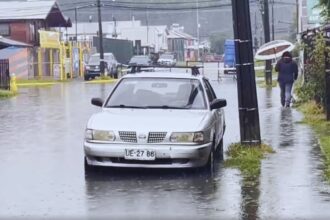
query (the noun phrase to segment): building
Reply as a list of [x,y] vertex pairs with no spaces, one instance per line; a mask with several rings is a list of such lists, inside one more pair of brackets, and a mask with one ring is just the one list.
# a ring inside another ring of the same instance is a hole
[[[118,21],[102,22],[102,30],[104,38],[112,38],[124,40],[129,40],[134,42],[134,44],[138,44],[142,48],[152,48],[152,51],[158,52],[167,50],[167,39],[168,31],[167,26],[145,26],[141,25],[141,21],[135,20],[131,20],[129,21]],[[98,22],[85,22],[83,23],[73,23],[72,28],[68,28],[64,34],[63,32],[63,37],[68,40],[75,40],[76,38],[80,41],[84,41],[88,40],[92,41],[93,37],[98,36]]]
[[9,60],[10,65],[9,66],[9,72],[12,73],[20,73],[20,75],[28,75],[28,60],[25,58],[28,57],[28,51],[30,51],[26,48],[31,48],[32,46],[28,44],[9,39],[4,37],[0,36],[0,60],[4,59]]
[[168,50],[173,53],[176,54],[176,57],[178,61],[194,61],[198,60],[198,56],[199,56],[198,52],[201,45],[198,44],[198,39],[184,32],[184,28],[183,27],[178,25],[179,24],[173,24],[171,28],[167,37],[168,39]]
[[8,38],[26,43],[35,46],[39,46],[39,30],[51,30],[56,27],[66,27],[70,25],[55,1],[9,1],[5,2],[1,1],[0,4],[0,35]]
[[311,29],[320,26],[323,21],[320,15],[321,10],[317,6],[319,2],[319,0],[298,0],[298,30],[299,33],[306,31],[307,29]]
[[[50,59],[59,60],[59,39],[55,39],[56,45],[50,47],[46,46],[48,38],[44,36],[57,36],[54,31],[58,28],[65,28],[71,25],[70,20],[65,17],[61,11],[56,1],[35,1],[0,1],[0,35],[7,38],[27,44],[32,46],[32,48],[22,49],[17,50],[17,55],[21,60],[25,60],[27,65],[25,68],[21,67],[18,69],[24,69],[29,71],[20,72],[16,72],[17,76],[21,78],[33,77],[43,75],[40,73],[45,73],[51,76],[52,68],[49,64]],[[13,50],[9,54],[14,57]],[[42,40],[44,41],[44,45],[42,45]],[[15,64],[11,63],[12,67]],[[44,35],[43,39],[40,38]]]

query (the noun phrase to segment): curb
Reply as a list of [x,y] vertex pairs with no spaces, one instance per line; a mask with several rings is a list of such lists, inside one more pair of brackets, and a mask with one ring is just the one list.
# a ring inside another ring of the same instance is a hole
[[48,83],[17,83],[17,86],[20,87],[40,86],[51,86],[59,83],[54,82],[50,82]]
[[102,84],[105,83],[103,84],[108,83],[114,83],[118,81],[117,79],[113,79],[111,80],[98,80],[86,81],[85,84]]

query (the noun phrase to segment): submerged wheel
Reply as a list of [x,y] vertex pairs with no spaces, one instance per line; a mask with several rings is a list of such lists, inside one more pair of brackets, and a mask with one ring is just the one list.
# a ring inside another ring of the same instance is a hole
[[216,151],[217,159],[218,157],[221,162],[224,158],[223,151],[223,138],[222,138],[217,147]]
[[215,151],[214,150],[214,146],[213,146],[210,152],[207,164],[205,165],[204,170],[210,173],[213,173],[214,171],[214,155]]

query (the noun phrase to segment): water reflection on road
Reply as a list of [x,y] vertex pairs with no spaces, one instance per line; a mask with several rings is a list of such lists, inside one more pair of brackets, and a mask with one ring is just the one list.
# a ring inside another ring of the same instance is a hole
[[[131,217],[138,216],[146,218],[163,217],[173,218],[186,217],[214,219],[219,217],[241,219],[272,218],[306,218],[330,216],[330,191],[328,185],[323,182],[321,157],[315,136],[308,126],[297,123],[302,116],[294,109],[282,109],[279,103],[279,92],[277,88],[272,90],[258,89],[262,138],[273,146],[277,153],[269,156],[263,161],[260,178],[254,179],[242,178],[237,170],[225,168],[219,163],[213,176],[195,171],[167,170],[141,170],[103,169],[99,173],[85,176],[83,166],[83,151],[82,144],[85,125],[90,115],[100,109],[90,105],[90,98],[95,97],[106,97],[113,85],[89,85],[78,81],[68,84],[62,84],[47,88],[29,88],[20,90],[20,96],[9,100],[0,100],[0,149],[0,177],[1,181],[0,196],[1,200],[0,211],[0,218],[15,217],[67,217],[88,218],[109,216],[116,217]],[[212,82],[219,97],[228,99],[226,110],[227,129],[224,139],[225,149],[230,143],[239,141],[236,81],[230,78]]]

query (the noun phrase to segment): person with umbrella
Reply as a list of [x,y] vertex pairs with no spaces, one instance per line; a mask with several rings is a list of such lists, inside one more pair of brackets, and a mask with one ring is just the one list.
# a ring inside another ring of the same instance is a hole
[[283,53],[281,58],[277,63],[275,67],[275,71],[278,72],[278,80],[281,91],[280,93],[281,103],[283,107],[290,107],[291,100],[292,98],[291,93],[294,81],[297,79],[298,75],[298,67],[295,61],[293,61],[292,56],[290,52],[287,51]]

